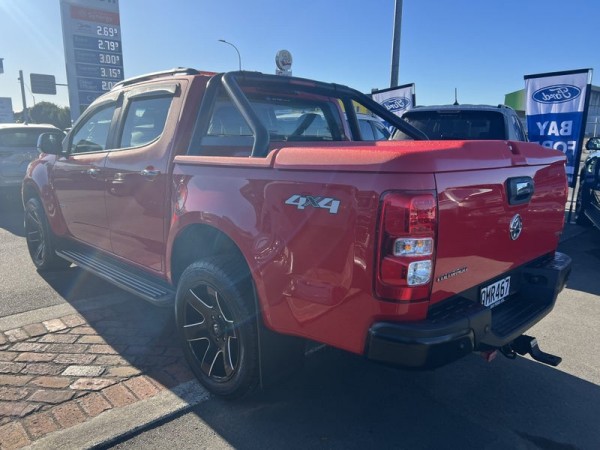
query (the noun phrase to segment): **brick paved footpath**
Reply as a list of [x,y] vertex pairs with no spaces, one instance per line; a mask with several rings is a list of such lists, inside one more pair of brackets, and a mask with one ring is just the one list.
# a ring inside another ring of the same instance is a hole
[[132,301],[121,304],[27,325],[0,333],[0,448],[4,450],[22,448],[50,434],[90,420],[109,410],[126,406],[157,395],[193,378],[180,350],[175,334],[174,320],[171,310],[156,308],[142,301]]

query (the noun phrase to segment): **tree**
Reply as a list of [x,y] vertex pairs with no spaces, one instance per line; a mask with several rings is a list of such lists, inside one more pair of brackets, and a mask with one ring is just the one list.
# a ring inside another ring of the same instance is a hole
[[29,115],[32,123],[49,123],[61,129],[65,129],[71,127],[70,111],[69,107],[60,107],[52,102],[40,102],[31,108],[29,108]]

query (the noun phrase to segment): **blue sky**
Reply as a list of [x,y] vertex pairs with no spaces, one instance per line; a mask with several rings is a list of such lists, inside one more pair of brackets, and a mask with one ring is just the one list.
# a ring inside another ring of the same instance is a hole
[[[238,60],[234,49],[217,41],[225,38],[240,49],[243,69],[272,73],[275,69],[274,58],[277,50],[286,49],[293,53],[293,75],[349,85],[364,92],[389,87],[394,0],[218,0],[120,0],[121,28],[125,77],[180,66],[213,71],[237,70]],[[400,62],[400,84],[415,82],[418,105],[453,103],[455,87],[461,103],[503,103],[505,94],[524,87],[523,75],[527,74],[585,68],[600,68],[600,2],[593,0],[560,1],[556,0],[404,0]],[[66,83],[59,0],[0,0],[0,58],[4,58],[4,74],[0,74],[0,97],[12,97],[14,110],[21,111],[21,95],[17,79],[19,69],[23,69],[27,83],[31,72],[55,75],[58,83]],[[68,105],[67,89],[58,86],[58,96],[35,95],[35,100]],[[27,106],[33,105],[32,95],[27,91]]]

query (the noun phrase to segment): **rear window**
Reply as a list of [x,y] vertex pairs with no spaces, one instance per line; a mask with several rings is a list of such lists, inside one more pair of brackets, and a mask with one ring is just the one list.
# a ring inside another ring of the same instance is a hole
[[0,130],[0,147],[18,147],[37,148],[37,141],[40,134],[51,131],[50,129],[21,129],[17,130]]
[[[253,108],[267,129],[272,141],[305,140],[323,141],[342,140],[342,126],[337,119],[338,113],[334,102],[326,98],[319,99],[271,95],[249,94],[248,97]],[[217,101],[208,127],[207,136],[252,136],[252,131],[238,110],[227,97],[221,96]]]
[[403,115],[403,119],[413,126],[425,133],[431,140],[502,140],[507,138],[504,125],[504,118],[502,114],[491,111],[459,111],[455,112],[443,111],[412,111]]

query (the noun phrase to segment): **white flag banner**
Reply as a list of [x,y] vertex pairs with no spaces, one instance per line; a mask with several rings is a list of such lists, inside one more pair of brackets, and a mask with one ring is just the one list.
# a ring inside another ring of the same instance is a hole
[[570,187],[574,187],[576,183],[579,162],[584,134],[589,96],[589,85],[591,81],[591,69],[525,76],[526,96],[526,111],[529,141],[538,143],[543,146],[562,151],[567,157],[566,170]]
[[375,91],[371,93],[373,100],[382,105],[387,109],[400,117],[403,112],[414,107],[415,105],[415,83],[408,84],[383,90]]

